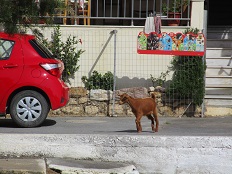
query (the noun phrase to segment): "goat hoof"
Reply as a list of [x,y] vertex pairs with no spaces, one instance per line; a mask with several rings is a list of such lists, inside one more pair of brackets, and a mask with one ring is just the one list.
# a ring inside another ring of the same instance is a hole
[[137,131],[137,133],[141,133],[143,131]]
[[159,129],[156,129],[152,131],[154,132],[154,133],[159,131],[157,130]]

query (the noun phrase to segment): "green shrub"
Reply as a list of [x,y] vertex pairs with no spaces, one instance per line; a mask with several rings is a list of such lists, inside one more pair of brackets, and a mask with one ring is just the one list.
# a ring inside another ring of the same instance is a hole
[[85,86],[88,90],[95,89],[96,89],[113,90],[114,76],[111,72],[108,72],[103,75],[97,72],[98,71],[93,71],[91,76],[88,79],[86,76],[82,76],[82,78],[81,79]]
[[200,56],[174,56],[174,57],[171,63],[173,65],[169,68],[174,71],[170,85],[167,89],[166,93],[169,97],[181,100],[188,99],[193,103],[197,105],[201,105],[203,101],[205,91],[204,82],[205,67],[204,62]]
[[60,28],[61,27],[58,26],[54,27],[54,31],[52,35],[52,42],[50,42],[42,36],[38,34],[37,35],[42,41],[44,45],[45,45],[51,50],[55,57],[63,61],[64,65],[64,70],[62,75],[62,79],[66,82],[70,84],[71,84],[70,79],[71,78],[73,78],[76,71],[77,72],[79,69],[79,65],[77,64],[79,60],[80,56],[84,51],[81,49],[78,50],[77,47],[78,42],[79,44],[79,39],[78,39],[74,36],[68,36],[67,40],[65,42],[61,41],[61,35]]
[[[199,56],[174,56],[172,61],[171,64],[170,70],[174,71],[170,85],[167,89],[166,93],[168,97],[169,97],[181,100],[189,99],[193,104],[200,105],[202,104],[205,92],[205,82],[204,78],[206,67],[205,62],[203,57]],[[196,34],[200,31],[196,28],[194,29],[190,28],[192,29],[188,29],[183,33],[191,32]]]

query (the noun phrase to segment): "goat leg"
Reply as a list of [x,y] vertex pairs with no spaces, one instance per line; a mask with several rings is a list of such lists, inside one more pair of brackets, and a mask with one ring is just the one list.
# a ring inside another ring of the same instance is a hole
[[141,121],[140,123],[141,117],[136,117],[136,121],[135,119],[137,131],[138,133],[142,132]]
[[152,131],[155,132],[157,132],[154,126],[154,119],[152,119],[151,122]]
[[150,121],[151,119],[151,127],[153,132],[155,132],[154,121],[154,117],[152,115],[148,114],[147,117]]
[[155,132],[158,132],[159,123],[157,111],[155,108],[154,115],[154,116],[156,124]]

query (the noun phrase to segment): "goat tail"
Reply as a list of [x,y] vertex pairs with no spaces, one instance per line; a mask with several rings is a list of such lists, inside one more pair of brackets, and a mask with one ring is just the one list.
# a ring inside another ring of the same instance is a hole
[[151,93],[151,99],[152,97],[155,101],[156,99],[156,97],[154,93]]

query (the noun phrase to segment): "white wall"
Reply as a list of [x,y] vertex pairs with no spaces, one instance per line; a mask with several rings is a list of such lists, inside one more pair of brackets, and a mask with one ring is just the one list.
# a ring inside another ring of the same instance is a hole
[[[143,27],[110,27],[112,28],[101,26],[103,27],[95,26],[61,26],[61,30],[64,42],[69,35],[70,35],[82,40],[82,44],[78,45],[77,49],[82,49],[86,51],[81,55],[79,63],[80,68],[76,74],[75,78],[71,80],[73,87],[82,86],[81,78],[83,75],[88,76],[91,70],[96,70],[100,73],[104,74],[108,71],[114,72],[115,67],[116,68],[117,84],[117,88],[125,87],[138,86],[143,86],[148,87],[152,85],[150,78],[150,73],[154,77],[158,77],[161,72],[165,72],[170,64],[172,56],[166,55],[143,55],[137,53],[137,37],[139,32],[143,31]],[[111,37],[110,41],[101,55],[101,52],[111,35],[110,32],[114,30],[118,31],[116,32],[116,52],[114,52],[115,36]],[[164,32],[181,32],[186,28],[181,28],[177,27],[173,28],[168,27],[161,30]],[[52,28],[47,28],[43,31],[46,38],[51,39]],[[114,68],[114,59],[116,55],[116,63]]]

